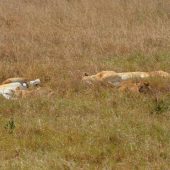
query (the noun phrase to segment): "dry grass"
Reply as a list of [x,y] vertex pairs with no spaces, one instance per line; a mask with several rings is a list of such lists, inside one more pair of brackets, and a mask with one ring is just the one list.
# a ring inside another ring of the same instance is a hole
[[[18,101],[7,101],[1,98],[0,113],[0,138],[0,165],[1,169],[170,169],[170,136],[169,132],[170,126],[170,95],[159,93],[152,96],[121,94],[111,89],[105,89],[101,87],[94,89],[88,89],[82,86],[80,82],[81,75],[85,72],[94,73],[103,70],[128,71],[145,71],[162,70],[170,72],[170,12],[169,0],[96,0],[24,0],[0,0],[0,80],[10,77],[19,76],[26,76],[30,78],[40,78],[46,86],[53,88],[56,94],[53,98],[48,99],[42,98],[26,99]],[[153,81],[160,86],[162,80]]]

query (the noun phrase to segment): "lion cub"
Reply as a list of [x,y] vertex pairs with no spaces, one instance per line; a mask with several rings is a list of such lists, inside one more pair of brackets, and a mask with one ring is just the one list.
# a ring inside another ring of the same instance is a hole
[[123,92],[130,91],[128,92],[141,93],[146,93],[150,92],[151,89],[149,83],[147,82],[142,81],[136,82],[134,82],[130,80],[126,81],[121,82],[119,89],[118,87],[119,91]]
[[55,93],[51,90],[52,89],[40,87],[39,88],[30,90],[24,90],[16,89],[14,92],[14,97],[17,98],[21,98],[34,97],[38,96],[45,97],[43,96],[50,97]]

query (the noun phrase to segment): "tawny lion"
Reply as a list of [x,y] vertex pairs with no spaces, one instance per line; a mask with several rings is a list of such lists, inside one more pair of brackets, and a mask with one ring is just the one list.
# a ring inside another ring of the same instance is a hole
[[13,96],[15,97],[13,98],[23,98],[32,97],[39,96],[43,97],[43,96],[47,97],[51,97],[54,93],[51,89],[47,88],[44,88],[40,87],[35,89],[29,90],[23,90],[17,89],[12,92],[14,92]]
[[148,82],[144,81],[135,82],[130,80],[125,81],[121,82],[119,88],[118,86],[119,91],[123,92],[127,92],[140,93],[145,93],[143,94],[148,93],[152,90],[151,89],[150,84]]
[[122,81],[136,79],[142,79],[152,77],[159,77],[170,78],[170,74],[166,72],[162,71],[144,72],[126,72],[118,73],[114,71],[103,71],[98,73],[95,75],[93,75],[89,76],[86,72],[82,80],[82,81],[89,85],[99,83],[109,84],[115,87],[120,86],[120,84]]

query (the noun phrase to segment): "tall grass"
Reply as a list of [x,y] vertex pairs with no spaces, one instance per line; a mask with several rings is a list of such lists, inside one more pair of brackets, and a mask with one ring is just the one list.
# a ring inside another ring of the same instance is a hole
[[170,29],[170,8],[168,0],[96,0],[24,0],[0,0],[0,80],[10,77],[19,76],[25,76],[29,78],[40,78],[43,84],[52,88],[55,92],[55,96],[48,99],[38,97],[33,99],[27,99],[16,101],[7,101],[1,98],[0,111],[0,134],[1,138],[0,145],[0,168],[5,169],[170,169],[170,137],[169,133],[170,125],[169,115],[170,111],[169,104],[170,98],[169,94],[157,94],[153,96],[122,94],[113,89],[105,89],[101,87],[94,89],[88,89],[82,86],[80,82],[81,77],[84,72],[95,73],[102,70],[129,71],[143,71],[164,70],[170,72]]

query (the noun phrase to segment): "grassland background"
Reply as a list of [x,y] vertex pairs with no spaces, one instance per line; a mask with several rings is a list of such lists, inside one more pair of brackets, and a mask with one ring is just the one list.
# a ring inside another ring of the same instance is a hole
[[0,98],[0,169],[100,169],[145,169],[149,170],[164,169],[170,169],[170,94],[156,94],[156,97],[144,95],[120,94],[116,90],[99,87],[95,89],[89,89],[83,86],[80,81],[83,72],[95,73],[102,70],[129,71],[145,71],[162,70],[170,72],[170,5],[168,0],[14,0],[0,0],[0,80],[16,76],[25,76],[29,78],[40,78],[44,86],[51,87],[56,93],[52,98],[35,98],[11,101]]

